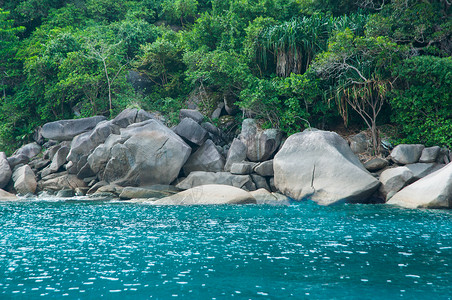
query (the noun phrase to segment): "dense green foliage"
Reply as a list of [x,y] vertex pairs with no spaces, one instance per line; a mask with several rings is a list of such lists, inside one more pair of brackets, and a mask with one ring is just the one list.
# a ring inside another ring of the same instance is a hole
[[[378,145],[378,123],[391,119],[400,126],[403,141],[452,146],[451,125],[452,22],[450,16],[450,1],[441,0],[421,1],[413,0],[367,1],[293,0],[131,0],[127,1],[89,0],[0,0],[0,147],[8,152],[30,137],[35,127],[56,119],[82,117],[97,114],[112,116],[129,105],[152,110],[160,110],[174,120],[174,113],[193,99],[201,99],[200,107],[207,113],[223,100],[242,109],[242,117],[253,117],[261,120],[264,127],[277,126],[289,134],[307,127],[334,128],[342,115],[343,122],[369,128],[374,135],[374,145]],[[126,76],[132,70],[137,71],[149,82],[146,88],[134,89]]]

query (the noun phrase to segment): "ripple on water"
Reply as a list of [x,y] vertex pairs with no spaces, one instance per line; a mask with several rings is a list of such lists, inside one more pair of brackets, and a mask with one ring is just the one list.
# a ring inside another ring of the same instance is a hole
[[102,296],[115,299],[126,298],[154,298],[188,297],[196,299],[213,298],[278,298],[299,297],[356,299],[369,298],[422,298],[426,295],[439,299],[450,299],[452,244],[452,215],[449,211],[408,210],[379,205],[372,206],[352,205],[321,207],[308,202],[286,207],[261,206],[157,207],[136,204],[77,201],[27,201],[0,203],[0,299],[41,297],[96,298]]

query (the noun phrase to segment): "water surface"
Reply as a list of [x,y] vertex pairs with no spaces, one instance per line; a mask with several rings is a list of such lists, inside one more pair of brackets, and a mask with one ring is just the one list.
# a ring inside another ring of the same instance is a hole
[[110,299],[165,299],[181,297],[192,299],[285,299],[289,298],[314,299],[452,299],[452,212],[441,210],[410,210],[381,205],[349,205],[323,207],[307,202],[282,207],[251,205],[226,206],[158,207],[139,204],[101,202],[28,200],[0,203],[0,299],[32,299],[39,298],[96,299],[103,297]]

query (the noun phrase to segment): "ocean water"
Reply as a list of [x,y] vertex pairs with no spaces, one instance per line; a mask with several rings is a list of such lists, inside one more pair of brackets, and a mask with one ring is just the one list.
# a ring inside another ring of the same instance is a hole
[[64,298],[69,299],[171,299],[175,298],[202,299],[452,299],[452,212],[443,210],[410,210],[381,205],[344,205],[324,208],[308,201],[282,207],[253,205],[221,206],[161,207],[138,204],[103,202],[26,200],[0,203],[0,299]]

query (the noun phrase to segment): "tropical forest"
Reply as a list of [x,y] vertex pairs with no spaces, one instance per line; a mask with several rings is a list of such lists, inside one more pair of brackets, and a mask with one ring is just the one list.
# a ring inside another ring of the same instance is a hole
[[[161,113],[168,125],[177,125],[179,110],[194,105],[216,126],[230,126],[231,131],[238,130],[243,119],[251,117],[257,120],[262,128],[277,128],[289,135],[309,127],[330,130],[341,128],[355,128],[370,132],[375,152],[377,152],[383,130],[392,143],[418,143],[452,147],[452,37],[451,2],[447,0],[210,0],[142,0],[115,1],[101,0],[0,0],[0,148],[8,153],[31,140],[36,128],[50,121],[102,115],[112,119],[125,108],[140,108]],[[228,113],[211,115],[219,103],[225,103]]]

